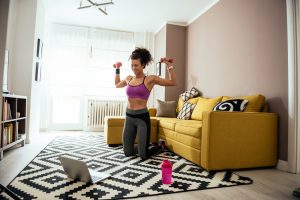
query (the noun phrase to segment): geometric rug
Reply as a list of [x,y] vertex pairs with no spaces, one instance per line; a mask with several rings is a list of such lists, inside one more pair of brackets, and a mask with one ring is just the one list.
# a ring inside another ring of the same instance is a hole
[[[22,199],[120,199],[133,198],[173,193],[241,185],[251,184],[253,181],[247,177],[243,177],[229,171],[215,172],[208,172],[200,167],[173,153],[168,151],[162,153],[143,161],[137,156],[128,157],[124,156],[122,146],[116,147],[108,147],[103,136],[86,134],[78,136],[61,136],[57,137],[31,161],[7,187],[10,190]],[[62,155],[87,162],[88,167],[96,171],[110,173],[111,177],[96,184],[86,183],[75,180],[68,179],[63,170],[57,158]],[[169,185],[162,184],[161,179],[161,162],[166,158],[173,163],[173,174],[172,172],[173,183]],[[4,194],[0,194],[0,199],[8,199]]]

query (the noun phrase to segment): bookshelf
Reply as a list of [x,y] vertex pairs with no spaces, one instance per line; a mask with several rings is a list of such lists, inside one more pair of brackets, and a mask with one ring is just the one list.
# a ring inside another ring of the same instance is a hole
[[23,147],[25,143],[26,133],[26,125],[27,103],[27,97],[18,95],[6,94],[2,94],[2,116],[0,132],[0,160],[4,159],[3,158],[3,152],[8,149],[20,143]]

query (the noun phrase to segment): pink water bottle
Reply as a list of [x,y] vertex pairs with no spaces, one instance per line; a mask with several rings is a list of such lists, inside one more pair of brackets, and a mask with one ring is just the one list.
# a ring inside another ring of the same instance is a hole
[[162,183],[165,184],[171,184],[172,182],[172,164],[171,162],[167,160],[163,160],[161,167],[162,177]]

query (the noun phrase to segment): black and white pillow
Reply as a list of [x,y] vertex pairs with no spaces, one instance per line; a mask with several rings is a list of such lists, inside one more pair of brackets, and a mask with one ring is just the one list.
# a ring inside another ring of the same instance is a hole
[[221,102],[220,102],[214,107],[213,111],[244,111],[245,108],[248,102],[248,100],[238,99],[230,99],[232,100],[228,100]]
[[194,87],[192,89],[181,94],[180,95],[182,99],[184,102],[192,98],[198,97],[200,94],[198,90]]
[[186,102],[184,103],[182,108],[177,116],[178,120],[179,119],[187,120],[190,119],[192,112],[196,105],[197,104],[192,104],[188,102]]

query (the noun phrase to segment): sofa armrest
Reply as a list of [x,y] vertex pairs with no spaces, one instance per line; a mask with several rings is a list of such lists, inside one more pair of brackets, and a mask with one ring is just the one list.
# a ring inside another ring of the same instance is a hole
[[276,165],[277,159],[277,146],[278,140],[277,136],[278,128],[277,121],[278,119],[276,113],[246,112],[211,112],[203,112],[203,122],[201,148],[201,166],[208,170],[237,169],[244,168],[272,166]]
[[155,108],[150,108],[148,109],[150,117],[155,117],[157,112],[157,109]]

